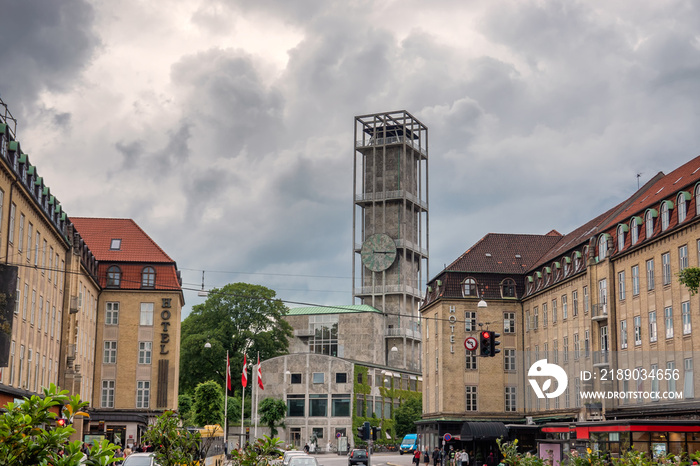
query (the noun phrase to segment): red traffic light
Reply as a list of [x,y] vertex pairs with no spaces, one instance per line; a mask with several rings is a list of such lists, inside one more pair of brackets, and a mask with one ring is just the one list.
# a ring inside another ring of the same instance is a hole
[[490,337],[490,332],[488,331],[483,331],[481,335],[482,335],[482,338],[487,339],[491,338]]

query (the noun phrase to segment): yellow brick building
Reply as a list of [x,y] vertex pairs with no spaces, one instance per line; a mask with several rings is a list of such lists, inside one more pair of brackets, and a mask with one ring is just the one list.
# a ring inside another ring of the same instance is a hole
[[[696,399],[695,390],[698,359],[692,355],[700,348],[700,300],[679,283],[678,272],[686,267],[700,267],[700,158],[695,158],[668,174],[659,173],[632,196],[566,235],[553,231],[546,235],[487,235],[429,282],[426,300],[422,308],[424,373],[424,417],[420,429],[431,446],[437,445],[448,431],[466,446],[480,429],[513,423],[572,422],[651,418],[689,420],[700,419],[700,404]],[[474,355],[462,345],[465,339],[485,327],[500,333],[500,353],[491,359]],[[562,367],[566,374],[566,389],[555,397],[539,396],[536,386],[552,393],[559,383],[537,377],[535,362],[544,360]],[[591,397],[590,392],[604,392],[604,396]]]
[[42,388],[54,383],[90,402],[91,420],[75,425],[78,439],[89,435],[104,436],[122,443],[136,442],[152,417],[167,409],[176,409],[177,404],[181,308],[184,302],[176,263],[130,219],[70,219],[16,139],[15,122],[5,104],[0,100],[3,111],[0,117],[0,292],[6,299],[0,301],[0,319],[5,332],[0,332],[0,405],[42,392]]

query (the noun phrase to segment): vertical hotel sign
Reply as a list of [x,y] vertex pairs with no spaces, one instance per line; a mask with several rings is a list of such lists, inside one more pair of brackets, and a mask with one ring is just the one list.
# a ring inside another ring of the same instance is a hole
[[169,335],[169,327],[171,324],[170,319],[172,316],[171,312],[172,300],[171,298],[162,298],[161,308],[161,323],[162,329],[160,343],[160,354],[165,355],[169,354],[169,349],[166,348],[170,342]]
[[[160,348],[160,355],[169,355],[170,335],[169,329],[171,325],[172,311],[172,298],[161,298],[161,310],[160,315],[161,319]],[[168,403],[169,359],[163,357],[158,362],[158,381],[156,403],[158,408],[167,408]]]

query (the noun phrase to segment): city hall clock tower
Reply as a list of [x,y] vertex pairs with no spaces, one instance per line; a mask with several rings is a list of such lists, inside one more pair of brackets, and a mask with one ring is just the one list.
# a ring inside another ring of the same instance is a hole
[[353,225],[353,301],[373,306],[385,313],[384,341],[385,364],[392,367],[417,371],[421,371],[421,334],[419,310],[428,273],[428,129],[407,111],[396,111],[355,117],[353,186],[354,198]]

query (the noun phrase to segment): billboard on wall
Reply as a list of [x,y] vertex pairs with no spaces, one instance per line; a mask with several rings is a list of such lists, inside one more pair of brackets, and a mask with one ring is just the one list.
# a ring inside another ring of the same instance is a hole
[[18,267],[8,265],[0,264],[0,367],[8,367],[10,348],[12,337],[13,315],[15,309],[17,296],[16,295],[18,275]]

